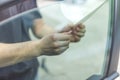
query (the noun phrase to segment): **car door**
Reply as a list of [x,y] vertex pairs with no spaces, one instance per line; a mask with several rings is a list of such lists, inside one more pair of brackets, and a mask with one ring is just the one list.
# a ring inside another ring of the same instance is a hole
[[[36,8],[29,10],[25,12],[12,17],[0,22],[1,25],[5,24],[10,21],[14,20],[15,18],[19,18],[24,15],[29,14],[37,10],[41,14],[42,18],[46,24],[50,26],[55,28],[56,30],[60,30],[68,24],[74,24],[83,23],[86,27],[86,33],[84,37],[80,40],[80,42],[70,44],[70,48],[61,55],[57,56],[42,56],[38,58],[40,64],[38,72],[37,80],[113,80],[117,77],[118,77],[117,69],[119,56],[120,40],[119,36],[120,32],[119,26],[120,24],[120,0],[81,0],[84,2],[80,2],[76,0],[75,1],[77,2],[72,2],[72,0],[67,1],[61,0],[57,1],[53,0],[38,0],[38,8]],[[33,40],[37,39],[32,32],[32,30],[29,30],[29,33],[32,40]]]

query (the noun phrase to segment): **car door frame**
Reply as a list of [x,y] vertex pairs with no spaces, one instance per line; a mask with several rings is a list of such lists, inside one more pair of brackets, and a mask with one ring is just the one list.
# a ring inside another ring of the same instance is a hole
[[120,75],[118,73],[117,71],[119,58],[120,41],[120,36],[119,38],[120,30],[120,15],[119,17],[120,13],[120,0],[111,0],[110,3],[110,25],[109,23],[110,27],[110,30],[108,42],[109,43],[108,46],[107,54],[106,58],[107,56],[106,61],[106,63],[104,71],[104,80],[113,80]]

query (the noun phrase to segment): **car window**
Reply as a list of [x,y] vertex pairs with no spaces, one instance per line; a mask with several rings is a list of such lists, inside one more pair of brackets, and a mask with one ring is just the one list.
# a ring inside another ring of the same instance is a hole
[[[40,74],[41,78],[45,79],[49,79],[54,80],[52,79],[59,80],[61,79],[66,80],[81,80],[92,79],[93,76],[97,77],[96,80],[104,75],[103,73],[104,73],[107,51],[108,45],[107,47],[108,43],[109,27],[110,29],[109,22],[109,1],[108,1],[104,3],[104,0],[82,0],[86,2],[77,4],[66,3],[56,4],[43,8],[40,10],[43,17],[46,23],[56,28],[57,29],[59,29],[65,26],[66,24],[71,23],[76,24],[79,22],[83,22],[86,26],[86,32],[85,37],[83,37],[79,43],[71,44],[69,49],[66,52],[59,56],[53,57],[44,57],[40,60],[45,59],[45,65],[48,69],[50,73],[51,74],[42,74],[45,73],[41,71]],[[53,76],[49,75],[52,74]]]
[[[15,22],[18,19],[22,20],[22,24],[25,24],[29,29],[29,33],[32,40],[38,39],[34,36],[34,35],[31,29],[32,25],[33,26],[32,22],[37,18],[38,19],[43,19],[44,23],[50,26],[56,28],[54,29],[59,30],[66,26],[67,24],[71,23],[76,24],[81,22],[85,24],[86,28],[86,33],[84,37],[77,43],[73,43],[71,44],[69,49],[61,55],[57,56],[49,56],[51,57],[45,56],[39,57],[38,59],[40,63],[38,74],[41,80],[82,80],[91,79],[92,76],[97,76],[97,78],[101,78],[104,74],[104,72],[106,61],[108,46],[108,40],[110,32],[109,19],[109,10],[110,4],[109,6],[109,1],[101,0],[80,0],[84,2],[80,2],[77,0],[75,0],[76,2],[61,1],[51,2],[48,1],[47,3],[43,5],[43,3],[42,3],[38,0],[38,8],[35,8],[20,14],[14,16],[3,21],[1,21],[0,25],[6,25],[6,24]],[[31,14],[35,13],[34,16]]]

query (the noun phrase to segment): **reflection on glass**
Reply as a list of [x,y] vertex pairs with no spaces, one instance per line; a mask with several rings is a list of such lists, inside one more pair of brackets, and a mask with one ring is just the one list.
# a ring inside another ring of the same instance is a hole
[[[42,18],[46,24],[52,26],[57,29],[59,29],[63,28],[66,24],[70,23],[74,23],[75,25],[78,21],[79,22],[83,21],[86,26],[86,29],[87,31],[84,38],[78,43],[71,44],[69,49],[66,52],[59,56],[49,57],[40,57],[39,60],[41,65],[44,65],[44,68],[40,66],[39,68],[38,75],[39,79],[42,80],[85,80],[93,75],[103,75],[104,62],[106,49],[107,40],[108,26],[108,18],[109,6],[107,1],[100,9],[96,8],[92,7],[94,8],[89,7],[94,10],[86,12],[89,9],[85,7],[82,8],[83,11],[82,14],[77,14],[77,12],[73,12],[78,10],[78,13],[80,13],[82,12],[80,9],[79,11],[78,5],[76,6],[67,5],[67,6],[62,3],[57,3],[44,7],[32,10],[16,16],[12,18],[5,21],[1,22],[1,25],[5,25],[6,23],[10,23],[13,21],[31,13],[37,11],[41,14]],[[72,8],[70,15],[67,15],[70,10],[69,10],[65,12],[65,8],[68,9]],[[97,9],[99,10],[93,14],[92,12]],[[31,36],[32,40],[34,37],[32,34]],[[88,13],[84,15],[83,12],[84,13]],[[91,16],[88,14],[92,14],[92,16]],[[32,16],[28,17],[31,18]],[[89,20],[88,17],[88,15],[89,16]],[[63,8],[64,6],[64,10]]]

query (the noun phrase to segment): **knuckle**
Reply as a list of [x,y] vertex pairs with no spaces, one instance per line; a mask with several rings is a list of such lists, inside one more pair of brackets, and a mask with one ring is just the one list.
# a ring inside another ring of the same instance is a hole
[[55,34],[51,34],[53,35],[50,35],[51,40],[54,41],[55,41]]
[[79,38],[74,41],[77,42],[81,40],[81,38]]
[[85,35],[84,33],[79,33],[79,37],[81,37]]
[[67,43],[67,46],[69,46],[70,42],[69,40]]
[[55,43],[53,43],[53,48],[58,48],[59,46]]
[[56,53],[56,55],[59,51],[59,49],[54,49],[54,53]]
[[57,54],[55,53],[57,53],[55,49],[53,49],[52,54],[55,55]]
[[80,38],[77,40],[80,41],[82,39]]
[[85,28],[85,25],[81,23],[80,27],[83,29]]

